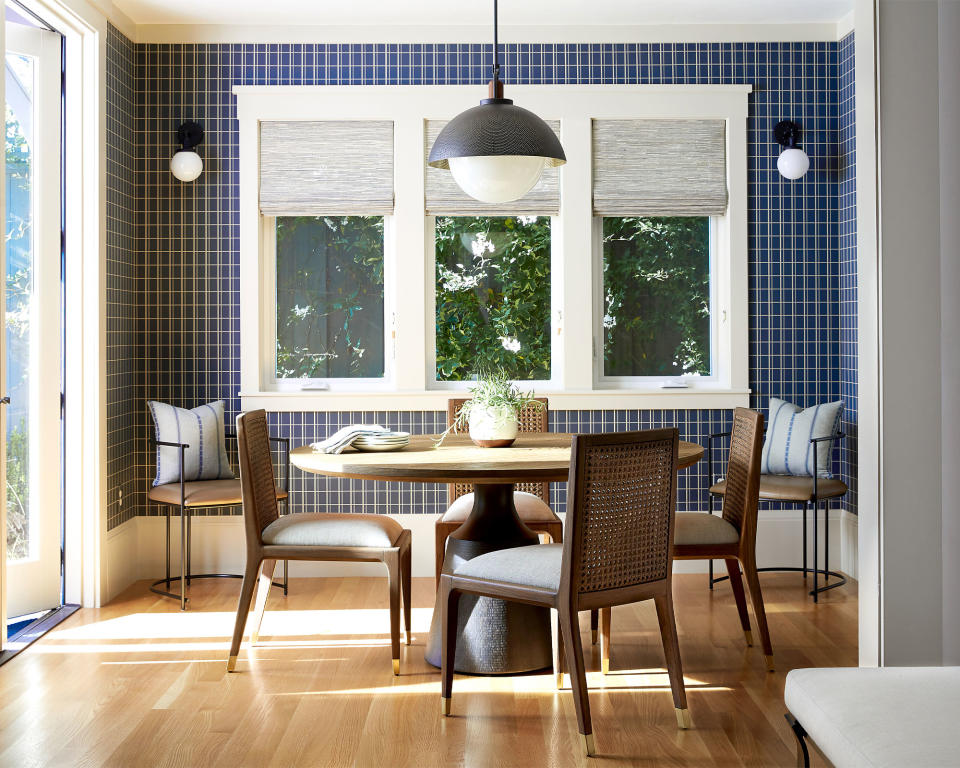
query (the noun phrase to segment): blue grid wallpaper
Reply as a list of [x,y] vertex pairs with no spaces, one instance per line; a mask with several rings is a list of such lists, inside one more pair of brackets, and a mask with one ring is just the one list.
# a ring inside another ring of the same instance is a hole
[[[230,419],[239,409],[239,292],[238,155],[235,101],[230,89],[236,84],[478,84],[478,99],[485,91],[489,45],[175,45],[135,45],[138,155],[136,174],[143,315],[138,356],[144,389],[135,404],[137,475],[144,487],[153,473],[145,398],[165,400],[184,407],[219,398],[226,400]],[[839,248],[840,164],[840,44],[808,43],[556,45],[507,45],[504,61],[506,83],[752,83],[749,124],[750,380],[754,406],[764,408],[771,394],[807,405],[841,396],[841,281]],[[442,512],[446,503],[445,487],[326,479],[293,472],[294,509],[390,512]],[[683,437],[705,444],[708,433],[729,427],[730,413],[722,411],[553,411],[550,428],[563,431],[595,431],[677,425]],[[421,433],[441,430],[443,412],[392,412],[271,414],[272,429],[297,444],[320,439],[350,421],[375,421]],[[175,181],[167,169],[177,124],[190,118],[204,125],[204,174],[191,185]],[[772,125],[786,117],[801,122],[812,169],[801,181],[790,182],[778,175]],[[679,509],[699,509],[705,506],[706,462],[682,474]],[[563,511],[563,485],[554,488],[554,504]],[[838,460],[834,470],[856,471]],[[142,504],[139,514],[156,514]]]
[[840,347],[839,351],[840,393],[845,403],[843,426],[848,437],[841,449],[842,471],[850,490],[845,500],[846,507],[852,511],[857,510],[857,383],[858,367],[856,201],[856,174],[854,34],[850,33],[840,41],[838,56],[838,123],[839,157],[838,244],[840,264]]

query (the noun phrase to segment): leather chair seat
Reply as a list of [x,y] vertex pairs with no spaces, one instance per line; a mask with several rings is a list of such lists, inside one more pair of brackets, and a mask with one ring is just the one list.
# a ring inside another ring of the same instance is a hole
[[[242,504],[241,483],[240,479],[221,479],[217,480],[193,481],[184,483],[185,507],[232,506]],[[148,492],[148,499],[155,502],[177,506],[181,504],[181,493],[180,482],[175,482],[152,487]],[[284,499],[288,496],[286,491],[278,487],[276,491],[277,499]]]
[[[813,478],[770,474],[761,474],[759,496],[761,500],[776,501],[803,502],[812,501],[814,497]],[[846,484],[834,478],[819,478],[817,491],[820,499],[839,497],[845,495],[848,490]],[[710,493],[717,495],[724,495],[726,487],[726,481],[722,480],[710,487]]]
[[557,591],[560,583],[562,559],[562,543],[508,548],[487,553],[464,562],[457,567],[454,572],[456,576],[460,576]]
[[295,513],[280,517],[262,530],[261,539],[264,545],[390,548],[395,546],[404,529],[400,524],[387,515],[348,513]]
[[729,544],[736,544],[740,538],[740,534],[735,527],[721,516],[696,512],[676,513],[675,520],[674,546],[722,545]]
[[[514,491],[514,502],[519,518],[525,523],[546,523],[557,522],[559,519],[552,509],[539,496],[521,491]],[[462,523],[467,519],[474,505],[474,493],[468,493],[456,498],[439,520],[445,523]]]

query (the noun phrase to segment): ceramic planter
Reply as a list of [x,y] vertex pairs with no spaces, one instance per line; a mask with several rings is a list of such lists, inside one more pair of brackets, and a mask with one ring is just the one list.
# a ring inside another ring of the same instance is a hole
[[512,444],[518,435],[518,422],[516,410],[508,406],[491,406],[486,408],[471,410],[469,421],[469,434],[475,444],[482,447],[505,447]]

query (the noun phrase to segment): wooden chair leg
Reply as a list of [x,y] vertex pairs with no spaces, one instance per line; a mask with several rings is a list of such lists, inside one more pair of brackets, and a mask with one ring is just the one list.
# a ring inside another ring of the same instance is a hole
[[736,559],[726,559],[725,563],[729,578],[730,583],[734,596],[747,646],[752,646],[753,642],[749,618],[743,584],[741,575],[740,562]]
[[599,609],[592,609],[590,613],[591,627],[591,641],[592,645],[596,645],[598,641],[599,617]]
[[578,614],[567,607],[561,607],[559,620],[564,646],[567,668],[570,674],[579,731],[586,754],[591,757],[595,752],[582,646],[580,636]]
[[763,651],[768,671],[774,671],[774,667],[772,647],[756,565],[755,559],[751,558],[747,561],[741,561],[751,600]]
[[260,630],[267,600],[269,595],[277,562],[275,559],[265,559],[261,567],[251,621],[250,645],[258,643]]
[[399,675],[400,661],[400,647],[399,630],[400,626],[401,572],[399,548],[385,551],[384,560],[388,570],[390,629],[393,675]]
[[601,670],[603,674],[608,674],[610,666],[610,653],[612,610],[609,606],[600,610],[600,644]]
[[412,549],[410,539],[408,536],[401,550],[401,560],[400,564],[401,572],[401,583],[404,617],[405,639],[405,644],[410,645],[412,640],[411,629],[411,617],[412,613],[411,598],[411,580],[412,574],[411,570],[412,566],[411,559]]
[[440,589],[441,658],[441,714],[448,717],[451,713],[452,685],[456,650],[459,602],[461,593],[455,590],[450,589],[448,583],[441,582]]
[[245,625],[258,575],[261,565],[260,561],[247,561],[239,598],[233,636],[229,653],[226,671],[231,672],[235,671],[237,659]]
[[435,525],[435,579],[436,587],[439,588],[439,584],[445,553],[445,543],[448,536],[447,526],[439,521]]
[[551,608],[551,630],[553,671],[555,676],[557,689],[560,690],[563,686],[564,664],[563,656],[564,654],[564,648],[562,634],[559,624],[559,614],[557,610]]
[[673,695],[678,725],[682,729],[691,728],[691,721],[686,699],[679,645],[671,594],[668,592],[654,598],[656,607],[667,669]]

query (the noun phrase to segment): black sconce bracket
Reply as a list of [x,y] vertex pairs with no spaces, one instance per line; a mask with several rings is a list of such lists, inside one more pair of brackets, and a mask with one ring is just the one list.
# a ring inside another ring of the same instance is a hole
[[776,141],[785,148],[799,148],[799,140],[801,133],[801,128],[797,123],[787,120],[776,123],[773,130]]
[[202,142],[204,134],[202,127],[199,123],[192,121],[186,121],[179,126],[177,130],[177,141],[181,146],[182,150],[191,150]]

